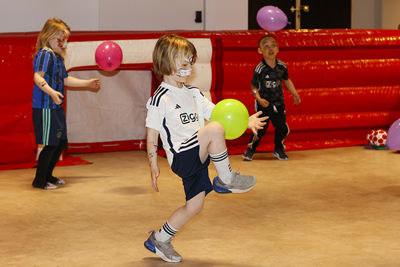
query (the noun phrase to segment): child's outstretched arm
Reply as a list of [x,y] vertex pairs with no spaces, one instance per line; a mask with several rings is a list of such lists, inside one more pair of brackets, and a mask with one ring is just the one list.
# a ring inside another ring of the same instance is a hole
[[262,127],[267,123],[265,122],[268,118],[268,116],[263,117],[259,117],[262,113],[262,111],[258,111],[258,112],[254,114],[249,117],[248,126],[249,130],[250,128],[254,134],[257,135],[257,130],[264,128]]
[[40,89],[51,97],[56,105],[60,105],[62,103],[62,99],[64,96],[59,92],[50,87],[44,78],[45,73],[43,72],[35,72],[34,75],[34,82]]
[[301,103],[301,101],[300,97],[297,92],[293,83],[289,78],[288,80],[284,80],[284,82],[289,91],[291,92],[294,98],[294,104],[296,105]]
[[99,89],[100,87],[100,80],[97,78],[85,80],[86,79],[81,79],[70,76],[68,76],[68,77],[64,79],[64,84],[69,87],[85,87],[95,89]]
[[159,177],[160,171],[157,158],[158,142],[159,132],[151,128],[147,127],[147,139],[146,143],[147,149],[147,153],[150,167],[152,183],[153,188],[158,192],[159,190],[157,184],[157,178]]

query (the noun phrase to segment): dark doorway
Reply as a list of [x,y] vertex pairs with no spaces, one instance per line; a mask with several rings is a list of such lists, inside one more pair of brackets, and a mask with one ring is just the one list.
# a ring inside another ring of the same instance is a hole
[[[351,28],[351,0],[336,0],[332,1],[316,0],[301,0],[301,4],[309,6],[310,12],[301,12],[301,29],[336,29]],[[248,13],[248,25],[249,29],[261,29],[257,23],[256,16],[259,9],[267,5],[275,6],[281,9],[286,15],[290,24],[287,25],[285,29],[295,29],[295,13],[291,12],[290,8],[296,6],[296,0],[279,1],[275,0],[249,0]]]

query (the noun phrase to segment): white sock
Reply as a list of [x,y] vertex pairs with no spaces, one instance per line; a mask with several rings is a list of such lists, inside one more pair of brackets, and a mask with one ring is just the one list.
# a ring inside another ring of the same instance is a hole
[[219,177],[225,184],[229,184],[231,181],[232,174],[232,170],[230,165],[229,160],[227,149],[224,150],[224,151],[218,154],[210,154],[211,159],[215,167]]
[[168,220],[160,229],[159,231],[155,232],[155,239],[161,242],[165,242],[175,235],[178,231],[179,230],[174,229],[169,223],[168,225]]

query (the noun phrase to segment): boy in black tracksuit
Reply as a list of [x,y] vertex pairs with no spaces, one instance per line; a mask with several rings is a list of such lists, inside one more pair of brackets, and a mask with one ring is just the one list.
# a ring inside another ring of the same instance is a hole
[[257,135],[253,134],[249,142],[247,150],[243,155],[244,160],[251,160],[262,137],[266,132],[270,120],[275,128],[275,146],[273,155],[280,160],[287,160],[288,157],[284,151],[284,146],[283,142],[285,138],[289,133],[289,128],[286,122],[286,113],[283,94],[282,80],[288,89],[292,94],[294,98],[294,104],[299,104],[301,100],[292,82],[289,78],[286,64],[276,58],[279,51],[278,44],[275,38],[270,35],[266,35],[259,39],[258,53],[263,56],[262,61],[255,67],[253,77],[251,83],[251,89],[256,99],[255,103],[256,107],[256,111],[262,111],[264,116],[268,116],[267,124],[259,131]]

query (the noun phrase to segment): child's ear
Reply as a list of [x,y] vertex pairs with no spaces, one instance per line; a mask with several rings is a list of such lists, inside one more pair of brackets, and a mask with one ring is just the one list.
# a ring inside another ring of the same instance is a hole
[[258,51],[259,52],[257,53],[262,54],[262,51],[259,46]]

